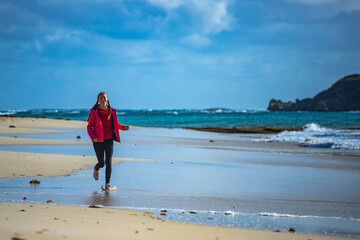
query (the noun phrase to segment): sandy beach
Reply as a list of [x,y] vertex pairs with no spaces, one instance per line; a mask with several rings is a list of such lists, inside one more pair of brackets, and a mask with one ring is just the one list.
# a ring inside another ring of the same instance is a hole
[[[1,217],[0,218],[2,239],[112,239],[116,238],[127,239],[249,239],[344,239],[339,237],[323,236],[243,229],[174,222],[161,219],[148,212],[131,211],[108,208],[90,208],[86,206],[69,206],[50,204],[45,202],[52,199],[44,199],[44,204],[37,204],[27,203],[27,199],[21,203],[14,203],[4,202],[0,204]],[[0,178],[68,176],[79,170],[89,169],[96,159],[94,156],[74,155],[47,153],[10,151],[0,150]],[[0,146],[49,145],[69,147],[75,146],[92,148],[90,141],[86,142],[31,138],[31,134],[59,134],[66,129],[81,129],[86,128],[86,122],[76,121],[29,118],[19,118],[1,117],[0,122],[0,134],[7,135],[0,137]],[[166,145],[185,146],[197,149],[206,149],[210,148],[216,150],[227,149],[227,151],[245,151],[245,149],[265,154],[272,149],[276,148],[278,152],[285,153],[295,149],[302,150],[301,154],[314,154],[310,151],[306,151],[294,144],[278,143],[255,143],[244,140],[240,141],[236,140],[208,139],[206,134],[195,134],[198,138],[174,137],[163,134],[158,130],[158,136],[147,135],[143,130],[140,135],[125,136],[125,148],[130,145],[134,147],[139,144],[146,146]],[[356,155],[336,152],[325,152],[316,157],[320,159],[325,156],[326,161],[343,160],[330,166],[327,162],[319,162],[317,167],[327,169],[345,169],[358,168],[359,159]],[[157,156],[154,157],[139,157],[133,156],[117,157],[113,158],[113,165],[131,161],[158,161]],[[291,163],[286,163],[280,159],[269,164],[308,167],[314,167],[312,162],[295,161]],[[264,159],[245,159],[244,162],[249,161],[254,162],[260,165],[267,164]],[[24,136],[30,134],[30,139]],[[20,199],[13,199],[18,202]]]
[[206,240],[211,239],[281,239],[305,240],[310,239],[314,240],[337,239],[342,238],[335,238],[309,235],[246,230],[230,228],[208,226],[193,224],[177,223],[163,220],[153,217],[151,213],[146,212],[130,211],[111,209],[68,206],[44,205],[18,204],[0,203],[1,217],[1,223],[2,239],[118,239],[172,239],[176,240],[191,239],[202,239]]

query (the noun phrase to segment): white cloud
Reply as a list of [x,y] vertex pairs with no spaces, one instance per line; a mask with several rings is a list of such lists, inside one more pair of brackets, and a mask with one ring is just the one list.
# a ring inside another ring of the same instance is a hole
[[204,33],[209,34],[215,34],[221,32],[225,30],[230,30],[231,28],[230,26],[232,19],[228,12],[227,11],[227,2],[223,1],[211,1],[193,0],[194,4],[198,6],[198,11],[202,12],[204,24],[205,25],[204,29]]
[[189,36],[188,36],[184,38],[182,42],[193,47],[202,48],[200,47],[205,47],[211,44],[211,43],[210,39],[206,37],[199,34],[194,34]]
[[55,32],[52,33],[46,36],[46,39],[48,43],[52,43],[58,41],[64,41],[69,42],[73,44],[81,44],[82,42],[82,37],[83,33],[80,31],[74,30],[70,30],[59,28],[60,29],[56,29]]
[[215,34],[219,33],[223,31],[231,30],[231,24],[233,20],[227,9],[229,0],[147,0],[150,4],[164,8],[169,14],[173,14],[170,10],[174,10],[182,6],[186,8],[194,19],[194,27],[197,27],[196,32],[202,32],[202,34]]
[[34,44],[35,48],[38,53],[41,53],[43,49],[43,46],[42,45],[39,41],[35,41]]

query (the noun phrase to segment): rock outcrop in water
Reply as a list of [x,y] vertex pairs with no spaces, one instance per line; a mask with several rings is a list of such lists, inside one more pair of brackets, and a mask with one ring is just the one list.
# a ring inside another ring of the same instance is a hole
[[272,99],[269,104],[268,110],[273,111],[317,111],[321,112],[332,111],[360,111],[360,74],[354,74],[345,77],[339,80],[328,89],[323,91],[318,94],[313,98],[306,98],[302,100],[297,99],[296,102],[283,102],[279,100]]

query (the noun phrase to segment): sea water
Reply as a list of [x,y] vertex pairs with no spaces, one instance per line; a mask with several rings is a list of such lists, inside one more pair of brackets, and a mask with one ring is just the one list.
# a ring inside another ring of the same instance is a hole
[[[226,163],[172,162],[162,161],[158,162],[126,162],[113,166],[113,173],[111,184],[119,189],[114,192],[103,192],[100,187],[103,183],[104,169],[101,170],[99,183],[92,179],[92,170],[85,170],[79,171],[72,176],[47,178],[43,177],[36,178],[42,183],[35,186],[29,184],[30,178],[0,179],[0,202],[20,202],[38,204],[46,204],[47,200],[52,200],[54,204],[77,205],[87,206],[92,205],[103,206],[124,209],[155,212],[157,216],[168,220],[230,227],[256,229],[273,231],[277,230],[286,231],[291,227],[295,228],[298,233],[305,233],[360,238],[360,189],[358,183],[360,179],[359,171],[309,168],[286,166],[257,165],[237,163]],[[160,215],[162,210],[167,210],[166,215]],[[290,156],[282,156],[290,159],[286,161],[292,161]],[[224,158],[228,153],[223,153]]]
[[[135,110],[118,109],[117,113],[119,120],[122,124],[130,125],[154,127],[171,127],[176,128],[213,126],[226,128],[263,126],[272,127],[302,127],[307,124],[314,123],[324,127],[333,129],[356,128],[360,128],[360,111],[356,112],[272,112],[264,110],[239,110],[216,108],[210,109],[175,109],[155,110],[151,109]],[[0,115],[7,115],[33,117],[58,118],[76,120],[87,120],[91,109],[34,109],[32,110],[0,110]]]
[[[120,123],[127,125],[174,128],[197,127],[219,127],[223,128],[264,126],[271,127],[301,127],[305,130],[301,132],[284,132],[274,137],[258,139],[261,141],[284,141],[297,142],[301,144],[305,147],[314,147],[358,150],[360,147],[360,112],[271,112],[264,110],[238,110],[218,108],[210,109],[175,109],[155,110],[151,109],[137,110],[127,110],[119,109],[117,112]],[[87,120],[89,115],[89,109],[34,109],[32,110],[4,110],[0,111],[0,115],[6,115],[36,117],[57,118],[77,120]]]

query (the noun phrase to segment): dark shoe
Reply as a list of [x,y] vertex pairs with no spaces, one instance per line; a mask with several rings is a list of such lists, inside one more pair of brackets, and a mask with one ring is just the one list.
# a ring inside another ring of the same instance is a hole
[[94,166],[94,169],[93,176],[96,181],[98,181],[99,177],[99,170],[96,170]]

